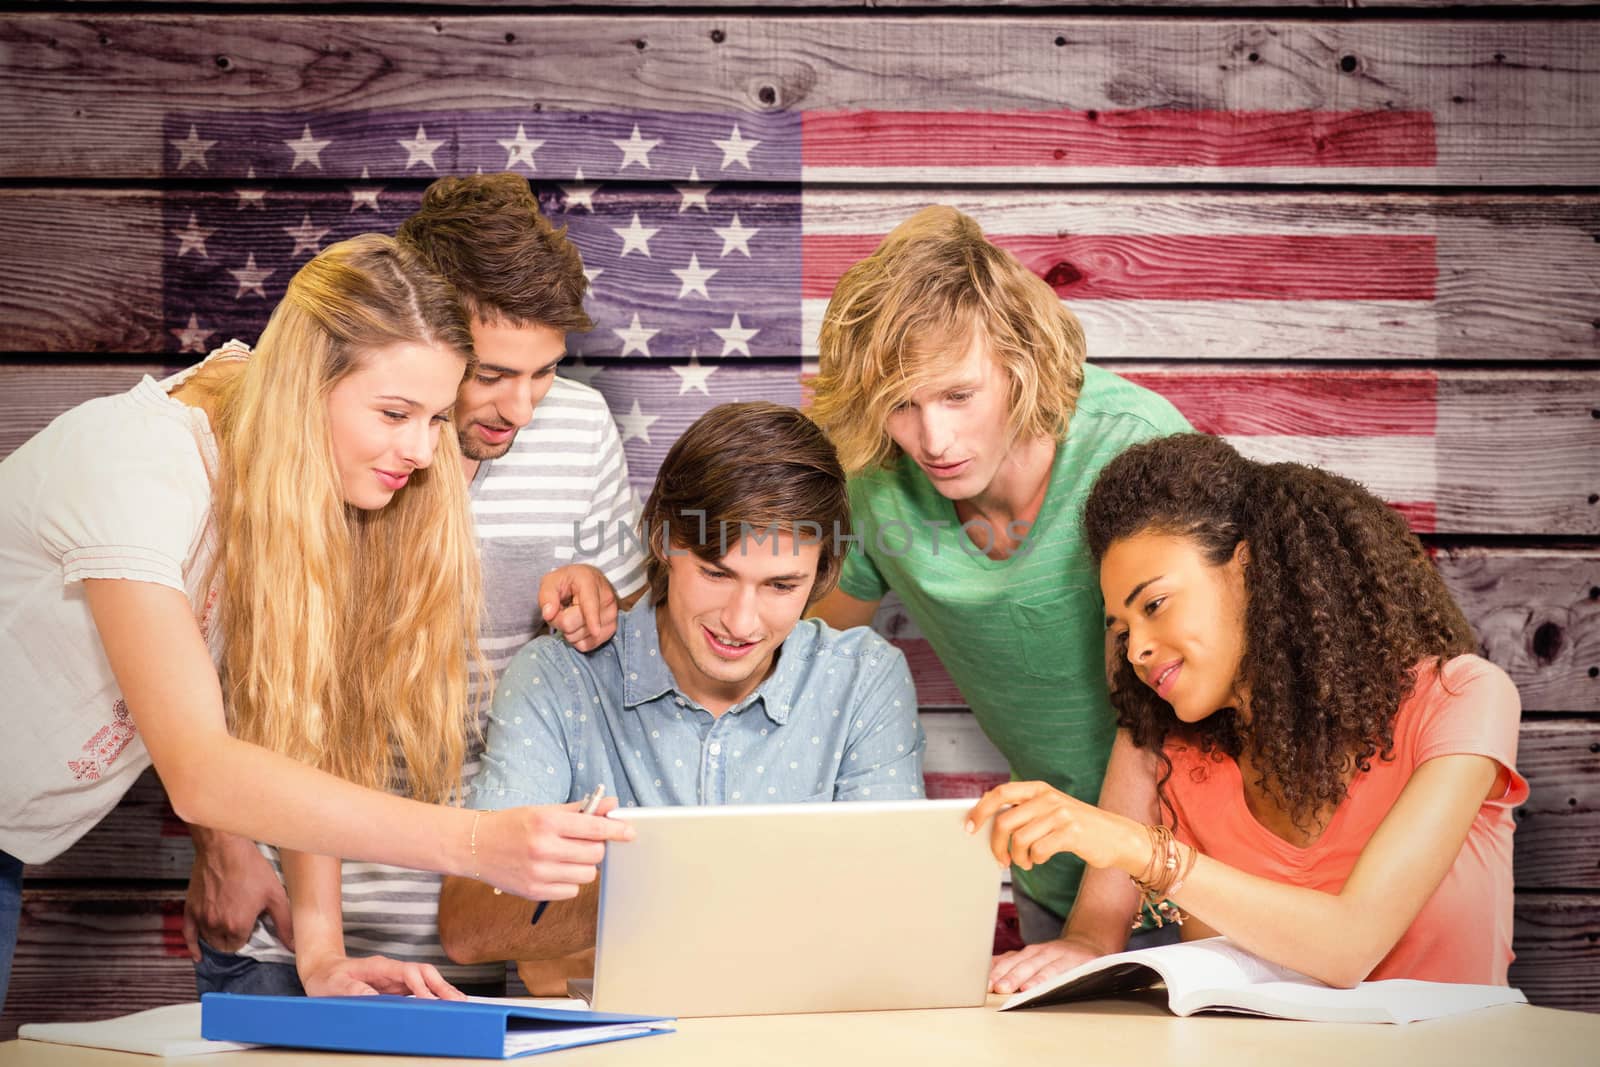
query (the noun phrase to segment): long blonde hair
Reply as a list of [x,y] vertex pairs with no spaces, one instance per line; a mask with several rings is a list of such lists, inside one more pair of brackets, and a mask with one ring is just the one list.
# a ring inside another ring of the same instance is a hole
[[982,337],[1010,380],[1009,427],[1013,441],[1040,437],[1063,438],[1083,384],[1086,343],[1080,324],[1047,284],[1010,254],[987,240],[974,220],[947,205],[924,208],[894,228],[872,254],[845,272],[831,297],[819,333],[819,367],[810,414],[834,441],[845,470],[852,475],[897,461],[901,452],[887,432],[888,413],[962,360],[975,334]]
[[469,702],[468,661],[483,665],[475,637],[481,599],[478,555],[455,435],[441,432],[431,466],[413,472],[408,484],[383,508],[365,512],[344,503],[326,412],[328,392],[373,350],[401,341],[439,346],[459,354],[466,372],[473,359],[470,331],[454,292],[413,253],[387,237],[369,233],[328,247],[297,272],[243,370],[216,384],[213,424],[221,455],[213,502],[225,697],[233,734],[371,788],[408,786],[412,796],[437,802],[458,795],[466,742],[477,721]]

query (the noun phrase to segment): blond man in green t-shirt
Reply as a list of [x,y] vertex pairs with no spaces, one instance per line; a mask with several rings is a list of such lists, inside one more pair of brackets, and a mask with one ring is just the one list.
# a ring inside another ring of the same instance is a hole
[[[833,439],[848,474],[856,546],[846,559],[837,589],[817,605],[816,614],[839,629],[869,623],[885,594],[895,592],[954,679],[985,733],[1008,761],[1014,778],[1042,780],[1083,800],[1142,817],[1155,800],[1131,782],[1105,778],[1116,730],[1106,684],[1103,609],[1096,570],[1079,531],[1082,506],[1100,469],[1129,444],[1191,428],[1166,399],[1085,362],[1083,329],[1044,281],[983,236],[975,221],[949,207],[929,207],[897,226],[870,256],[846,272],[832,296],[820,332],[820,367],[811,414]],[[997,993],[1027,988],[1085,959],[1122,947],[1097,945],[1088,934],[1099,915],[1131,913],[1136,889],[1117,872],[1084,872],[1081,862],[1066,854],[1029,870],[1013,869],[1013,888],[1026,949],[996,958],[990,980]]]

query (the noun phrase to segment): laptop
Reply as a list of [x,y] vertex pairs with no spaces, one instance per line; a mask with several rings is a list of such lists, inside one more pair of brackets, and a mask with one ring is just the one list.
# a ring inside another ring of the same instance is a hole
[[968,836],[963,825],[972,800],[633,808],[613,813],[635,824],[636,840],[608,846],[601,875],[595,978],[587,996],[595,1010],[643,1012],[681,1017],[979,1006],[985,1002],[1002,872],[988,850],[988,828]]

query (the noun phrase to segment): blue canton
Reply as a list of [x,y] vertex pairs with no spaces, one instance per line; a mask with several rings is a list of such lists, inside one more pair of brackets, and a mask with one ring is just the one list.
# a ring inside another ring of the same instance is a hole
[[708,805],[847,800],[904,800],[924,797],[922,766],[925,736],[917,718],[914,688],[903,654],[867,627],[837,632],[816,619],[800,621],[780,648],[775,669],[749,696],[717,718],[680,691],[661,655],[654,606],[645,599],[621,617],[614,640],[588,654],[577,652],[557,637],[540,637],[522,648],[502,676],[493,702],[482,765],[472,784],[470,803],[480,810],[574,801],[600,783],[625,806]]

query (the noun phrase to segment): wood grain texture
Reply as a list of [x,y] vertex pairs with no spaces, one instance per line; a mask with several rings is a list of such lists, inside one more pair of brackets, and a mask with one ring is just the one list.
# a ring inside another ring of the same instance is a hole
[[[470,15],[331,17],[327,16],[98,14],[12,16],[0,30],[0,135],[9,146],[0,173],[7,177],[96,176],[145,179],[162,173],[164,116],[170,111],[327,113],[366,110],[543,109],[596,112],[646,108],[717,114],[938,109],[1019,114],[1044,110],[1241,112],[1298,110],[1428,113],[1435,133],[1435,167],[1342,167],[1336,180],[1430,184],[1588,184],[1600,167],[1600,26],[1588,21],[1290,22],[1041,16],[962,17]],[[1042,182],[1082,179],[1083,173],[1050,165],[1052,146],[1047,136],[1035,146],[1043,166],[1011,168],[1015,176]],[[975,180],[938,167],[936,150],[914,171],[925,180]],[[1260,179],[1304,182],[1318,168],[1283,167]],[[1171,168],[1171,178],[1196,177],[1202,168]],[[934,141],[929,149],[973,149]]]
[[1600,1011],[1600,896],[1570,894],[1518,895],[1516,907],[1513,944],[1517,958],[1510,969],[1510,983],[1524,991],[1530,1002],[1544,1006],[1587,1011]]
[[[993,241],[1015,249],[1042,276],[1055,279],[1058,292],[1084,323],[1091,356],[1098,360],[1168,358],[1309,360],[1343,358],[1383,360],[1593,358],[1600,354],[1600,298],[1594,286],[1567,269],[1569,262],[1600,272],[1600,205],[1589,196],[1454,196],[1109,191],[971,190],[949,187],[911,190],[808,189],[803,196],[808,254],[835,240],[871,244],[914,211],[930,203],[945,203],[973,217]],[[1267,271],[1253,242],[1281,239],[1298,249],[1303,241],[1336,240],[1342,255],[1364,255],[1363,242],[1432,242],[1433,271],[1406,276],[1393,269],[1343,272],[1324,256],[1293,258],[1277,269],[1275,295],[1252,286],[1250,270]],[[807,299],[806,352],[813,353],[826,295],[842,266],[823,258],[807,262],[806,287],[823,295]],[[1073,252],[1073,242],[1119,238],[1115,252],[1095,259]],[[1433,299],[1403,299],[1418,282],[1432,286]],[[1101,286],[1120,286],[1125,295],[1113,300],[1093,297]],[[1214,291],[1178,298],[1192,278]],[[1222,289],[1217,276],[1238,271],[1240,282]],[[1344,300],[1319,299],[1322,289],[1344,289]]]
[[194,972],[181,937],[183,889],[181,885],[155,888],[99,887],[92,889],[25,889],[11,980],[0,1027],[0,1039],[12,1039],[21,1023],[39,1021],[88,1021],[196,999]]
[[[1479,637],[1481,654],[1506,670],[1517,684],[1526,712],[1600,712],[1600,592],[1600,560],[1590,548],[1498,548],[1463,546],[1436,550],[1435,562]],[[873,625],[907,655],[923,709],[967,706],[933,650],[892,593],[882,604]]]
[[[827,291],[845,262],[817,258],[819,248],[843,240],[866,245],[926,203],[945,202],[973,215],[995,241],[1030,243],[1029,263],[1051,278],[1084,325],[1095,360],[1536,360],[1600,358],[1600,293],[1590,280],[1600,274],[1600,198],[1589,196],[1136,192],[1054,194],[1012,190],[787,190],[758,196],[745,188],[739,202],[757,207],[800,197],[807,237],[802,285],[825,295],[801,298],[801,343],[794,355],[813,355]],[[232,307],[236,289],[225,269],[240,266],[217,251],[206,290],[163,292],[162,251],[190,272],[202,259],[177,237],[193,209],[220,221],[211,248],[289,249],[291,229],[313,216],[320,227],[377,225],[370,213],[355,213],[348,190],[269,182],[261,209],[244,209],[233,188],[168,190],[165,210],[158,190],[0,190],[0,225],[20,238],[0,249],[0,352],[177,352],[177,333],[195,303]],[[560,184],[538,182],[543,208],[559,222],[570,222],[580,249],[616,240],[611,231],[639,211],[676,205],[680,195],[669,184],[605,183],[593,212],[568,205]],[[1267,292],[1249,281],[1262,241],[1286,240],[1301,250],[1332,241],[1354,258],[1338,262],[1306,253],[1284,278],[1310,277],[1305,292]],[[1418,268],[1434,296],[1419,298],[1415,279],[1360,268],[1366,241],[1401,243],[1428,256]],[[601,278],[605,301],[622,300],[649,323],[692,307],[664,308],[646,295],[662,286]],[[688,262],[691,249],[672,231],[658,238],[653,257],[629,256],[628,270],[662,272]],[[797,298],[774,284],[751,308],[769,317]],[[1073,241],[1090,235],[1120,241],[1117,256],[1085,256]],[[257,330],[289,275],[274,275],[251,320]],[[420,196],[414,187],[398,185],[383,195],[402,212]],[[667,333],[654,342],[654,355],[682,356]],[[1141,296],[1095,297],[1095,292],[1131,284]],[[1189,276],[1207,277],[1203,298],[1187,292]]]
[[83,192],[52,189],[8,189],[0,197],[0,226],[8,237],[0,246],[0,347],[10,351],[157,352],[170,348],[172,338],[163,331],[159,295],[164,235],[159,213],[147,192],[97,190],[92,197],[94,208],[85,211]]
[[1463,546],[1439,549],[1434,560],[1478,635],[1481,654],[1506,670],[1517,684],[1525,711],[1600,711],[1600,554],[1593,548],[1490,548]]

